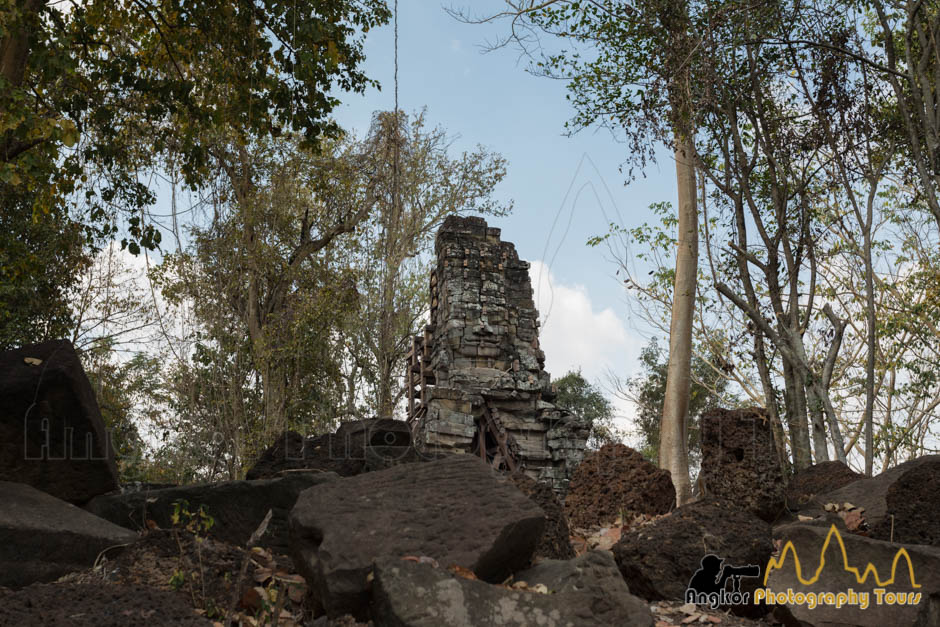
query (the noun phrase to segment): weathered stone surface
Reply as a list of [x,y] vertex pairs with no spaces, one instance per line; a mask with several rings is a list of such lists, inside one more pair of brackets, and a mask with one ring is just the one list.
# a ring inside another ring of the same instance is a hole
[[118,484],[114,455],[93,391],[71,343],[67,339],[46,342],[0,353],[0,480],[26,483],[44,492],[73,503],[82,503],[97,495],[116,489]]
[[[723,559],[725,564],[737,566],[759,565],[762,574],[773,549],[770,525],[731,502],[723,499],[706,498],[676,509],[669,515],[637,528],[626,531],[612,550],[620,570],[632,593],[650,600],[672,599],[681,600],[692,577],[706,555],[713,554]],[[747,591],[756,586],[760,579],[742,579],[741,591]],[[747,608],[735,608],[742,613],[748,613]]]
[[304,467],[304,463],[308,457],[312,457],[306,449],[307,443],[303,435],[295,431],[289,430],[277,437],[262,453],[252,467],[247,470],[245,477],[250,480],[275,478],[279,473]]
[[[431,323],[417,370],[409,369],[409,377],[416,372],[422,391],[415,415],[420,416],[415,446],[433,452],[479,452],[484,449],[487,460],[501,467],[510,468],[498,440],[505,439],[509,455],[530,477],[550,483],[563,493],[573,470],[583,457],[589,427],[578,417],[550,402],[554,397],[549,375],[544,369],[545,356],[538,346],[538,313],[533,301],[527,262],[520,260],[512,243],[500,241],[500,230],[488,227],[483,218],[448,216],[438,233],[435,245],[437,264],[431,275]],[[500,437],[495,437],[488,425],[491,421]]]
[[281,553],[287,553],[288,541],[287,517],[302,490],[340,478],[335,473],[299,471],[272,479],[248,481],[232,481],[99,496],[86,505],[87,511],[114,523],[133,530],[144,529],[147,518],[154,521],[162,528],[171,528],[175,501],[185,501],[189,512],[196,514],[202,505],[215,522],[206,534],[214,539],[243,547],[268,512],[272,509],[272,518],[259,544]]
[[575,471],[565,502],[566,513],[570,522],[574,527],[589,528],[593,526],[610,524],[623,514],[640,514],[657,515],[669,512],[675,504],[675,491],[668,471],[660,469],[644,459],[640,453],[622,444],[608,444],[586,458]]
[[796,511],[806,505],[815,495],[836,490],[865,476],[852,470],[846,465],[839,461],[829,461],[817,464],[795,473],[790,479],[787,485],[786,494],[787,508]]
[[704,495],[730,499],[767,522],[773,522],[784,512],[786,495],[784,478],[776,453],[771,426],[764,410],[759,407],[735,410],[715,409],[703,414],[701,418],[701,444],[702,454],[700,482]]
[[123,625],[174,626],[185,627],[212,626],[213,622],[195,613],[190,600],[185,595],[141,585],[101,585],[84,583],[80,584],[35,584],[17,591],[0,588],[0,627],[18,627],[32,625],[47,627],[107,627]]
[[871,536],[878,539],[913,544],[921,544],[940,547],[940,488],[940,456],[930,456],[930,458],[923,458],[906,470],[889,487],[885,498],[886,514],[877,524],[867,521],[871,527]]
[[0,586],[15,588],[38,582],[52,581],[67,573],[92,566],[99,554],[107,548],[132,542],[137,538],[137,534],[93,515],[73,505],[21,483],[0,481],[0,579]]
[[412,445],[409,425],[403,421],[388,419],[373,419],[343,423],[335,433],[305,438],[297,432],[288,431],[281,435],[264,451],[255,464],[246,474],[247,479],[273,478],[286,471],[300,469],[332,471],[341,476],[351,476],[365,472],[423,460]]
[[[854,603],[843,600],[840,608],[825,597],[812,610],[806,605],[789,604],[785,606],[792,616],[806,624],[822,627],[853,625],[864,627],[903,626],[930,626],[940,624],[940,548],[884,542],[815,525],[793,524],[774,528],[774,537],[781,542],[781,552],[768,569],[767,588],[776,593],[791,589],[796,593],[853,592],[868,595],[868,606],[862,610],[861,597]],[[912,603],[890,604],[883,601],[879,606],[875,590],[880,588],[886,593],[921,596],[906,599]],[[910,559],[911,569],[903,555],[898,559],[896,569],[892,566],[902,548]],[[876,570],[860,580],[870,564]],[[914,574],[914,582],[921,587],[912,587],[911,570]],[[795,566],[799,560],[799,577]],[[816,577],[822,559],[824,564]],[[845,567],[858,570],[858,575]]]
[[893,541],[898,542],[926,544],[940,547],[940,505],[936,496],[940,487],[940,455],[931,455],[909,461],[894,467],[872,478],[863,478],[832,491],[816,495],[800,510],[803,515],[825,518],[824,506],[829,503],[841,504],[849,503],[863,510],[862,515],[871,537],[883,540],[892,540],[892,516],[893,520]]
[[551,485],[544,482],[538,482],[523,473],[513,473],[510,478],[514,485],[540,507],[546,515],[546,521],[545,528],[539,540],[533,557],[563,560],[574,558],[575,553],[570,540],[571,533],[563,507]]
[[502,581],[507,575],[528,565],[544,526],[544,512],[503,477],[472,456],[460,455],[422,464],[410,464],[318,485],[302,493],[290,515],[291,553],[294,563],[310,584],[312,593],[331,617],[348,613],[363,618],[368,606],[367,579],[373,560],[379,557],[429,556],[446,566],[456,564],[474,571],[479,578],[489,581]]
[[393,558],[383,558],[376,561],[374,592],[375,624],[402,627],[471,627],[495,625],[518,626],[540,625],[546,627],[607,625],[652,627],[653,619],[647,604],[630,593],[608,552],[588,552],[578,558],[568,561],[549,560],[515,577],[531,586],[543,583],[552,593],[544,594],[529,590],[513,590],[455,576],[442,568]]

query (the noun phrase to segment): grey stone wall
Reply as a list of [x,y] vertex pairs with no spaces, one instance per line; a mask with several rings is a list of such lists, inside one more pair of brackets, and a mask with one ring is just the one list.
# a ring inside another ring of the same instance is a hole
[[576,464],[583,458],[588,429],[578,417],[554,405],[549,373],[544,370],[545,356],[538,343],[538,318],[526,261],[520,260],[513,244],[500,240],[500,229],[489,227],[481,217],[449,217],[438,232],[435,247],[437,263],[431,279],[431,306],[430,345],[426,351],[434,385],[424,387],[424,408],[417,429],[417,442],[430,452],[458,451],[479,453],[477,434],[486,409],[507,435],[509,449],[528,475],[550,483],[563,492]]

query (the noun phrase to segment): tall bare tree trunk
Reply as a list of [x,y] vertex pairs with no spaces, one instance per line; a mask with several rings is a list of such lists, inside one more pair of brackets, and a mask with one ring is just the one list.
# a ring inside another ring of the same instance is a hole
[[803,378],[805,385],[807,400],[812,426],[812,440],[815,462],[818,463],[825,461],[829,461],[823,404],[822,400],[816,392],[811,382],[806,379],[814,375],[810,373],[805,373]]
[[677,140],[675,154],[678,192],[678,241],[669,344],[670,349],[660,435],[659,466],[670,471],[676,491],[677,506],[688,502],[691,496],[688,460],[688,412],[690,396],[692,341],[692,331],[696,290],[698,251],[698,222],[695,167],[693,161],[693,147],[687,134],[682,134]]
[[39,26],[37,15],[44,5],[43,0],[18,0],[15,7],[21,14],[21,22],[15,25],[11,31],[8,27],[4,37],[0,39],[0,75],[12,86],[19,87],[22,83],[29,54],[32,36],[32,29]]
[[786,437],[781,420],[777,400],[770,373],[770,368],[767,361],[763,333],[757,329],[754,334],[754,356],[760,378],[766,406],[772,429],[777,456],[782,470],[788,472],[790,466],[786,451]]
[[786,390],[786,417],[790,435],[794,465],[797,470],[801,470],[810,466],[812,462],[805,398],[805,391],[791,364],[784,358],[783,363],[783,371]]
[[796,377],[797,395],[804,399],[804,407],[810,418],[812,443],[815,463],[829,460],[825,422],[825,406],[813,379],[818,375],[811,370],[803,342],[802,330],[798,319],[795,315],[790,321],[792,326],[784,331],[781,338],[789,344],[789,348],[796,362],[793,366]]
[[287,403],[287,380],[282,366],[268,362],[260,368],[265,419],[263,443],[268,443],[288,428]]
[[876,322],[875,299],[873,281],[872,247],[871,242],[872,208],[872,198],[869,198],[867,220],[863,228],[866,296],[867,348],[866,375],[866,402],[864,419],[865,423],[865,475],[870,477],[873,473],[874,453],[873,428],[873,420],[875,393],[875,366],[877,346],[876,335]]

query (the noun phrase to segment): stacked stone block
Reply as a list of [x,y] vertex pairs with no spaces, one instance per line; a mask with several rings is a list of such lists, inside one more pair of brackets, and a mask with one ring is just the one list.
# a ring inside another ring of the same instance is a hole
[[701,444],[702,456],[700,476],[700,489],[704,495],[729,499],[768,522],[773,522],[784,511],[786,500],[786,488],[783,473],[777,455],[773,434],[766,410],[757,407],[731,410],[717,408],[705,412],[701,418]]
[[472,452],[479,425],[486,408],[509,436],[509,447],[528,475],[538,480],[549,481],[559,490],[564,490],[576,464],[582,459],[588,432],[580,418],[554,405],[549,373],[544,370],[545,356],[538,342],[538,317],[528,272],[529,264],[519,258],[513,243],[500,241],[500,229],[488,227],[484,219],[473,217],[449,217],[439,231],[435,246],[437,262],[431,281],[431,313],[429,363],[435,385],[424,388],[424,413],[418,426],[418,442],[430,452]]

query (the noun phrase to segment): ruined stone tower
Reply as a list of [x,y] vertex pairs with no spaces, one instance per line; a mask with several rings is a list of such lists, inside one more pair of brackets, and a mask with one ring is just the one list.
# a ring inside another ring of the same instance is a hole
[[564,491],[575,466],[582,458],[588,432],[581,419],[551,403],[554,397],[538,338],[538,313],[534,304],[527,262],[520,260],[512,243],[500,241],[500,229],[489,227],[481,217],[448,217],[438,232],[435,247],[437,263],[430,277],[431,322],[423,336],[414,338],[408,369],[409,411],[417,444],[430,452],[463,452],[480,455],[495,466],[513,469],[520,468],[535,479],[551,482],[557,490]]

